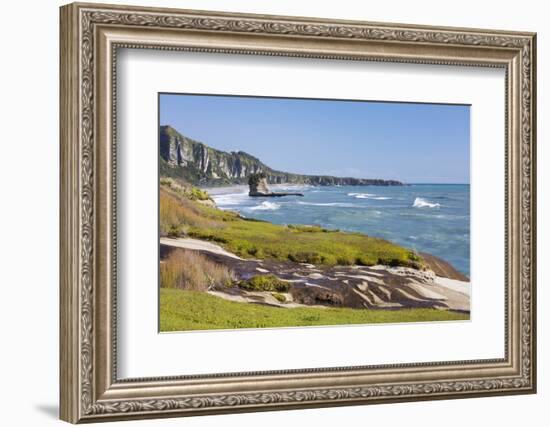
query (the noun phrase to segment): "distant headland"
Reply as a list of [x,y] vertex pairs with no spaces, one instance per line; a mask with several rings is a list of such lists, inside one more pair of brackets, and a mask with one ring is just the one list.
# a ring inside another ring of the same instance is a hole
[[396,180],[370,179],[347,177],[338,177],[326,175],[306,175],[280,171],[271,168],[255,157],[243,151],[233,152],[226,152],[212,148],[205,144],[184,136],[171,126],[161,126],[159,132],[160,174],[164,176],[183,179],[195,185],[208,186],[242,185],[249,184],[249,178],[260,173],[265,179],[265,184],[294,184],[320,186],[361,186],[365,185],[388,186],[400,186],[405,184]]

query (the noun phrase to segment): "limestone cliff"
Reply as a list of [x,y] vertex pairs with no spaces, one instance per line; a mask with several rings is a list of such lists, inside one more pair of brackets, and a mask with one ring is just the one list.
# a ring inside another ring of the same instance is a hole
[[269,189],[267,183],[267,176],[263,173],[250,175],[248,180],[249,188],[249,196],[256,197],[271,197],[294,196],[303,196],[303,193],[293,192],[274,192]]
[[196,141],[183,135],[170,126],[161,126],[159,138],[160,168],[160,175],[184,179],[194,184],[211,185],[248,184],[248,178],[252,175],[261,173],[265,174],[267,184],[303,184],[324,186],[333,185],[380,185],[384,186],[403,185],[401,182],[393,180],[367,179],[344,177],[305,175],[290,173],[275,170],[264,164],[257,158],[243,151],[233,152],[226,152],[214,149],[201,142]]

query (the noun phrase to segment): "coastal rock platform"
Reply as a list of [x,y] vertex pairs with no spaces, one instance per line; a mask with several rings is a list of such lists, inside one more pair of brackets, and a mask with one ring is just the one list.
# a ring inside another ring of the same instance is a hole
[[[404,267],[374,266],[328,266],[273,260],[242,259],[209,242],[202,246],[194,239],[163,239],[161,243],[161,258],[165,258],[172,250],[196,250],[212,261],[222,264],[233,270],[237,280],[247,280],[254,276],[271,274],[291,284],[283,302],[275,298],[271,292],[251,292],[235,286],[222,292],[218,291],[210,293],[230,300],[284,307],[309,306],[375,309],[433,308],[470,313],[470,284],[468,278],[455,271],[448,271],[454,278],[437,276],[433,270],[422,271]],[[187,246],[185,240],[193,240]],[[442,265],[448,265],[441,259]]]

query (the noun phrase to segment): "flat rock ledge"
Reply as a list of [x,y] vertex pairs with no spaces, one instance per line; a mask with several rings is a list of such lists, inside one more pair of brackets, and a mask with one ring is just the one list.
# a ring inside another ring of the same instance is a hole
[[273,197],[294,196],[298,196],[303,197],[303,193],[282,192],[270,192],[266,193],[256,192],[249,192],[249,196],[254,197]]

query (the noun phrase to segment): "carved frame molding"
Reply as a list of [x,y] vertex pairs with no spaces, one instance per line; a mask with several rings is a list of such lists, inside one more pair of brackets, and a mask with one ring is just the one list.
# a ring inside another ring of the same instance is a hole
[[[535,34],[312,19],[85,4],[73,4],[61,7],[61,297],[61,419],[74,422],[354,404],[535,392],[536,385],[535,250]],[[506,195],[507,287],[505,359],[499,360],[451,362],[372,367],[352,367],[173,378],[150,378],[122,381],[116,379],[116,253],[116,201],[114,136],[116,132],[116,50],[121,47],[359,60],[502,67],[507,71],[507,158]],[[291,379],[300,386],[288,388],[283,381]],[[197,384],[212,388],[196,392]]]

